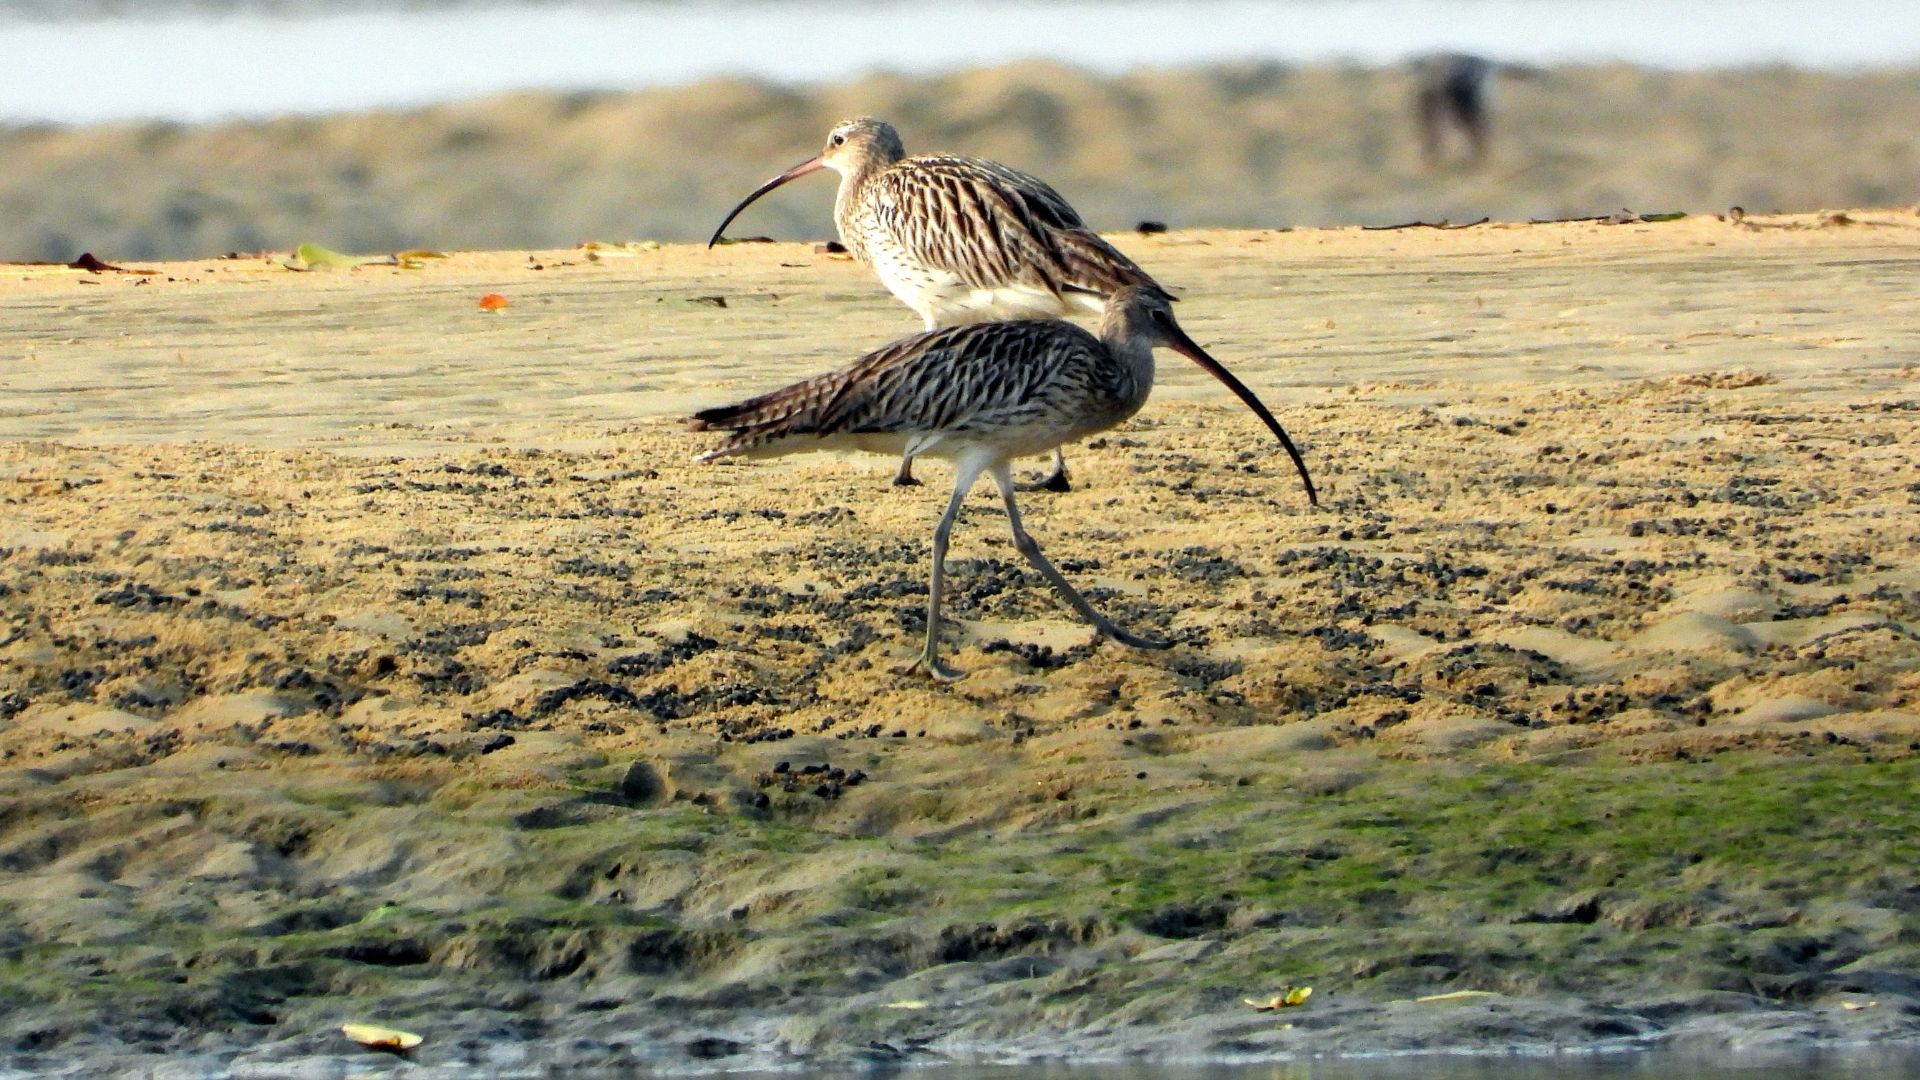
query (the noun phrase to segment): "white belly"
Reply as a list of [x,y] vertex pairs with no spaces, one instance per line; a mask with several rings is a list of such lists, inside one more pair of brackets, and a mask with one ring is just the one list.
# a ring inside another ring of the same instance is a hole
[[[891,250],[872,251],[872,268],[889,291],[924,319],[929,329],[971,323],[1003,320],[1058,317],[1069,313],[1069,304],[1042,287],[1018,285],[979,288],[971,287],[950,271],[926,267]],[[1087,297],[1086,309],[1097,312],[1103,305],[1098,297]]]

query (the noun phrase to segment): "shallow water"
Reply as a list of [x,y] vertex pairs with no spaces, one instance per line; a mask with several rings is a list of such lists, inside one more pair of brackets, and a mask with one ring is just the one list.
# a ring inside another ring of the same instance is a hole
[[1468,48],[1508,60],[1542,63],[1623,60],[1685,69],[1784,62],[1817,68],[1920,64],[1920,25],[1906,0],[1769,0],[1762,17],[1746,2],[1650,0],[1180,0],[1150,5],[992,0],[965,6],[921,0],[850,5],[822,0],[726,3],[520,3],[358,5],[290,16],[284,6],[113,6],[111,16],[49,17],[46,5],[0,5],[0,122],[83,122],[148,117],[185,121],[410,105],[526,88],[611,89],[678,84],[721,74],[800,82],[831,82],[879,69],[923,73],[1046,56],[1109,72],[1137,66],[1259,60],[1295,63],[1347,59],[1383,65],[1433,50]]
[[[1582,1055],[1498,1058],[1462,1056],[1394,1058],[1365,1061],[1341,1060],[1238,1065],[1157,1066],[1134,1065],[1085,1066],[1053,1065],[990,1067],[940,1067],[897,1071],[897,1075],[915,1080],[1907,1080],[1920,1075],[1920,1048],[1883,1049],[1853,1048],[1819,1054],[1770,1056],[1745,1059],[1666,1054]],[[837,1080],[847,1073],[843,1070],[753,1075],[753,1080],[769,1080],[776,1075],[791,1080]]]

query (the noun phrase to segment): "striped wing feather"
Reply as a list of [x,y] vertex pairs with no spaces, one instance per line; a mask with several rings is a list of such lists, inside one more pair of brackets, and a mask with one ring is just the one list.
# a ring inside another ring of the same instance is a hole
[[1164,292],[1151,276],[1088,228],[1062,196],[1042,180],[997,163],[964,157],[925,156],[910,158],[878,175],[868,195],[883,226],[911,257],[926,266],[954,273],[970,287],[983,289],[1025,284],[1057,293],[1071,290],[1106,296],[1126,284]]
[[812,378],[737,404],[702,411],[691,418],[691,430],[727,430],[733,437],[701,458],[708,460],[758,448],[776,440],[805,435],[979,433],[1040,422],[1070,399],[1084,396],[1084,385],[1102,347],[1092,335],[1070,323],[1047,320],[972,324],[933,331],[896,341],[860,358],[847,368]]

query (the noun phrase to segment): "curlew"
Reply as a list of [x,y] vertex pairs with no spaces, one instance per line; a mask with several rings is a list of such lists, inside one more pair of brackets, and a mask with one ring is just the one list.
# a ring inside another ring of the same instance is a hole
[[1446,128],[1456,127],[1467,142],[1469,168],[1483,164],[1490,146],[1489,106],[1493,78],[1499,74],[1527,80],[1541,76],[1539,69],[1520,64],[1499,63],[1476,55],[1460,53],[1440,53],[1415,57],[1409,64],[1415,80],[1414,104],[1423,159],[1430,169],[1441,165]]
[[[948,155],[906,156],[903,143],[892,125],[869,116],[835,124],[822,151],[765,182],[737,205],[714,232],[708,247],[718,242],[728,225],[758,198],[788,182],[824,168],[840,174],[834,217],[842,241],[855,259],[870,266],[888,290],[924,319],[927,330],[986,321],[1054,317],[1078,312],[1101,314],[1110,295],[1127,286],[1152,291],[1173,300],[1147,273],[1090,229],[1062,196],[1042,180],[992,161]],[[1058,491],[1069,490],[1063,458],[1056,448],[1054,473],[1035,486]],[[913,484],[910,454],[904,457],[895,484]]]
[[949,536],[966,496],[983,472],[991,475],[1000,489],[1016,548],[1099,633],[1136,648],[1168,648],[1172,643],[1129,633],[1094,608],[1046,558],[1021,521],[1010,471],[1011,459],[1041,453],[1122,423],[1140,409],[1152,387],[1155,347],[1173,348],[1216,377],[1260,417],[1289,453],[1315,505],[1318,497],[1304,462],[1285,431],[1252,391],[1191,341],[1175,321],[1166,295],[1155,287],[1126,286],[1115,289],[1101,320],[1099,337],[1065,320],[1043,320],[978,323],[929,331],[886,345],[845,367],[736,404],[704,410],[691,418],[690,429],[726,431],[728,440],[698,459],[771,456],[817,449],[851,449],[949,458],[957,468],[953,492],[933,534],[926,643],[910,667],[945,681],[959,676],[939,659],[940,614]]

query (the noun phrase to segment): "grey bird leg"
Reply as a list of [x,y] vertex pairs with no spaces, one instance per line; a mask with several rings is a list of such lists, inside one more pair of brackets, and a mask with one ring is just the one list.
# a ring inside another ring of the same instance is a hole
[[[922,482],[912,475],[913,453],[903,453],[900,467],[891,485],[898,487],[908,487],[921,486]],[[925,325],[925,332],[931,332],[939,328],[938,321],[930,311],[920,311]]]
[[1142,637],[1124,630],[1097,611],[1044,556],[1038,544],[1025,530],[1015,502],[1015,489],[1008,464],[1002,460],[991,467],[992,474],[1002,493],[1016,548],[1097,631],[1123,644],[1142,649],[1169,649],[1175,642]]
[[902,456],[900,467],[892,482],[892,486],[901,487],[921,486],[922,482],[912,475],[913,455],[909,453]]
[[1024,482],[1015,485],[1018,491],[1044,491],[1063,493],[1073,489],[1067,473],[1062,450],[1057,446],[1054,452],[1054,467],[1052,473],[1040,480]]
[[956,469],[955,488],[945,512],[935,530],[932,543],[932,564],[927,611],[927,639],[921,655],[900,673],[923,671],[935,680],[952,681],[962,677],[962,672],[944,665],[938,657],[941,606],[944,584],[944,565],[951,529],[958,516],[966,495],[984,469],[983,464],[961,460],[955,461]]

